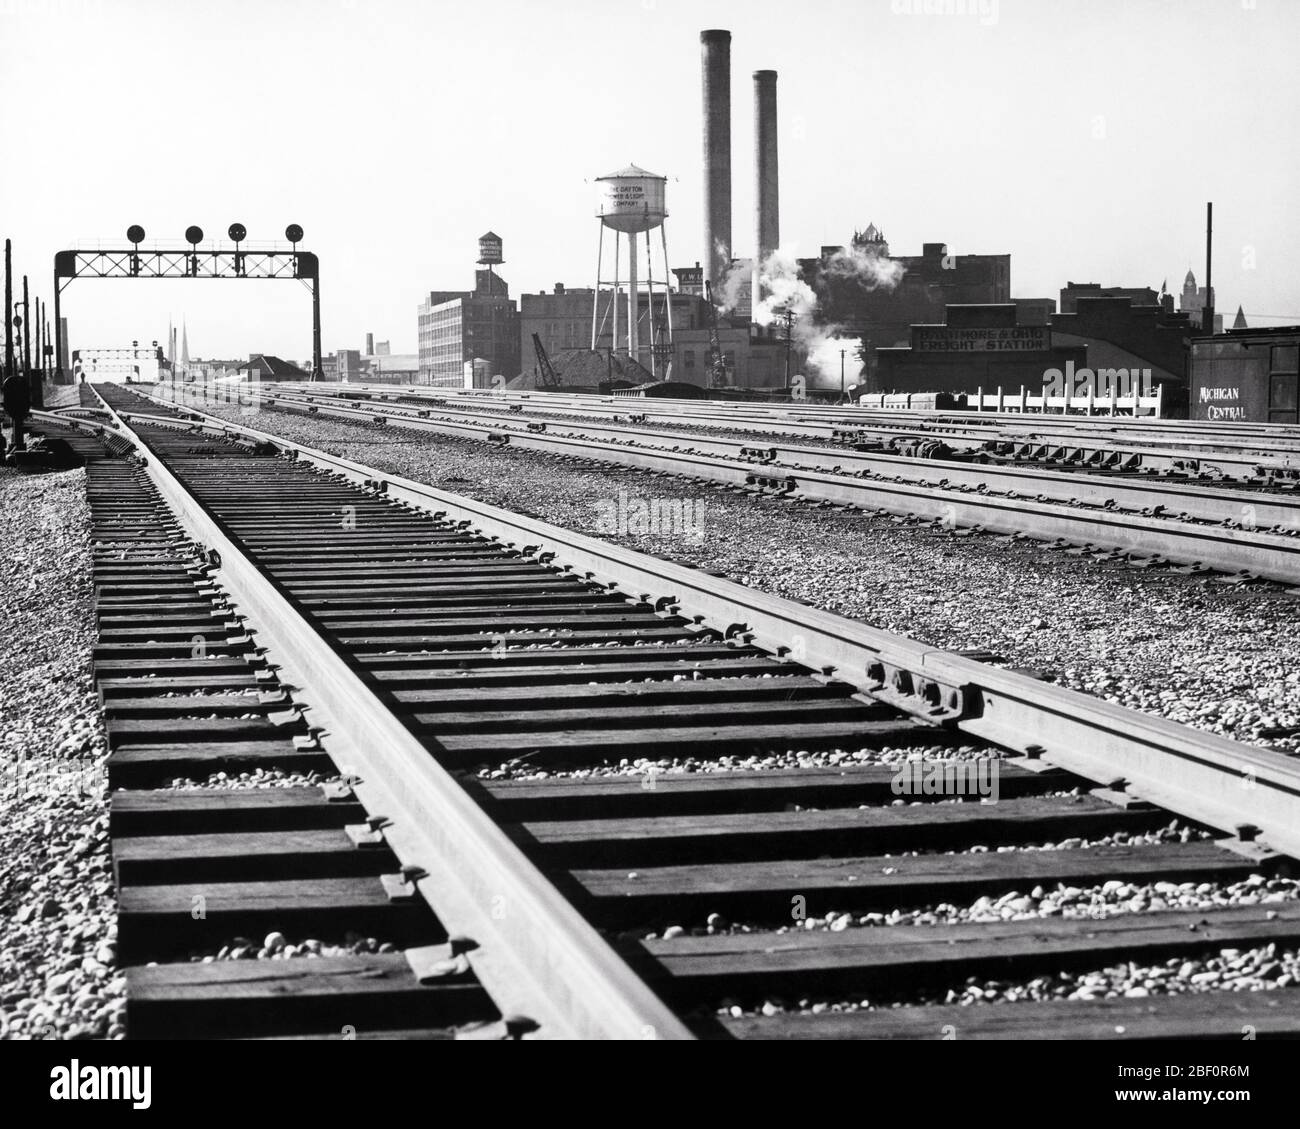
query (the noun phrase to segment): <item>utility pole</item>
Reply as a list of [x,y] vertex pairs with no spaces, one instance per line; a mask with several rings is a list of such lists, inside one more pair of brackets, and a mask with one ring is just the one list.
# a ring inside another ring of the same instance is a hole
[[844,402],[846,390],[845,387],[845,358],[847,349],[841,347],[840,351],[841,357],[841,392],[840,403]]
[[[45,378],[44,363],[44,324],[43,303],[38,296],[34,301],[35,306],[36,328],[35,326],[36,343],[35,370],[36,374],[34,387],[40,389],[43,398],[43,383]],[[36,408],[43,407],[43,403],[35,403]]]
[[1206,299],[1203,307],[1202,332],[1207,335],[1213,335],[1215,331],[1215,307],[1212,283],[1212,246],[1213,206],[1212,202],[1207,202],[1206,235]]
[[22,371],[30,386],[31,380],[30,325],[30,314],[28,290],[28,278],[24,274],[23,283],[22,316],[23,320],[22,331]]
[[793,313],[788,306],[784,314],[786,323],[785,342],[785,384],[787,391],[790,387],[791,376],[790,371]]
[[5,290],[4,294],[5,342],[4,377],[14,375],[14,340],[12,319],[13,313],[11,246],[11,240],[5,239]]

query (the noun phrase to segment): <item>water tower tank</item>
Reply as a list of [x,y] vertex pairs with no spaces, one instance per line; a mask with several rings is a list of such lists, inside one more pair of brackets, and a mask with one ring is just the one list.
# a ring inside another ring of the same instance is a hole
[[659,226],[667,216],[665,201],[666,178],[649,172],[634,165],[596,179],[597,191],[597,216],[605,226],[620,232],[631,233],[647,232]]

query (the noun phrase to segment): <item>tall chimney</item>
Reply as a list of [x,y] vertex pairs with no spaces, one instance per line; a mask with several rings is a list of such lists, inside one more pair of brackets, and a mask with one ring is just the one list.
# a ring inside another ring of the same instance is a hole
[[1215,331],[1215,320],[1214,297],[1212,283],[1212,202],[1207,202],[1206,236],[1206,298],[1203,308],[1202,333],[1209,335],[1213,335]]
[[708,265],[707,277],[715,291],[720,291],[730,264],[732,249],[731,213],[730,32],[725,30],[706,30],[701,32],[703,105],[704,218],[705,261]]
[[777,126],[777,72],[773,70],[754,71],[754,110],[756,157],[755,168],[755,256],[752,276],[751,303],[755,309],[761,299],[759,279],[761,265],[779,245],[778,133]]
[[374,340],[373,333],[366,333],[365,338],[365,351],[366,355],[374,355]]

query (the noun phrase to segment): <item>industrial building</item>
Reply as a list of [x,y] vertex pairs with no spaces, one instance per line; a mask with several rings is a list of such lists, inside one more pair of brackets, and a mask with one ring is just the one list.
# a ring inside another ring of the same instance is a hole
[[926,242],[919,256],[893,256],[884,233],[871,223],[863,231],[855,232],[848,246],[823,246],[819,257],[799,260],[801,274],[816,294],[818,321],[840,327],[845,335],[860,337],[867,343],[869,369],[876,349],[910,344],[912,325],[942,322],[945,308],[952,305],[996,305],[1010,302],[1010,255],[950,255],[946,243]]
[[1090,368],[1151,369],[1153,385],[1162,387],[1163,413],[1173,416],[1185,415],[1187,404],[1188,342],[1200,329],[1185,313],[1172,312],[1165,306],[1137,305],[1124,298],[1083,298],[1077,300],[1074,313],[1059,313],[1051,318],[1052,340],[1055,345],[1085,347]]
[[[615,292],[611,289],[602,289],[598,299],[592,287],[570,287],[557,281],[552,293],[522,294],[519,299],[519,342],[525,369],[530,367],[533,350],[532,335],[536,332],[549,354],[566,349],[590,349],[593,341],[593,308],[595,312],[595,343],[597,352],[606,352],[612,349],[626,353],[626,343],[614,339]],[[659,290],[651,299],[645,292],[639,293],[637,305],[641,364],[650,369],[652,357],[664,357],[667,351],[668,317],[663,290]],[[707,308],[699,297],[672,291],[670,296],[672,327],[675,334],[704,326]],[[621,337],[626,331],[628,293],[620,287],[617,304]]]
[[1043,384],[1044,373],[1051,369],[1082,368],[1087,364],[1087,349],[1078,345],[1054,345],[1050,326],[1018,324],[1016,305],[1009,303],[947,306],[939,324],[917,324],[910,327],[910,341],[907,347],[888,346],[877,350],[877,378],[883,392],[971,392],[986,390],[1027,388],[1037,393]]
[[310,380],[310,373],[290,362],[275,356],[254,353],[248,361],[238,367],[242,379],[263,382],[301,382]]
[[1104,287],[1096,283],[1085,283],[1079,284],[1069,281],[1060,292],[1059,312],[1067,314],[1076,312],[1076,306],[1079,298],[1122,298],[1137,306],[1157,306],[1161,304],[1161,296],[1149,287],[1139,287],[1131,288],[1119,286]]
[[1300,424],[1300,325],[1262,329],[1233,329],[1225,333],[1193,338],[1190,345],[1189,375],[1190,389],[1190,417],[1197,420]]
[[519,314],[505,281],[489,269],[475,271],[475,288],[471,291],[433,291],[418,310],[418,383],[443,387],[464,387],[466,366],[480,360],[495,374],[511,379],[520,372]]
[[[650,298],[642,292],[638,304],[641,347],[640,365],[653,379],[666,379],[671,362],[671,379],[699,386],[711,386],[709,308],[702,295],[672,291],[671,298],[673,333],[669,342],[663,292],[654,294],[652,315]],[[519,296],[520,349],[525,375],[533,372],[535,333],[558,370],[566,368],[561,358],[568,359],[574,372],[561,374],[582,384],[593,374],[609,370],[608,364],[577,362],[564,354],[591,350],[594,289],[568,287],[558,282],[553,291]],[[757,337],[746,324],[735,325],[723,319],[716,332],[729,385],[741,388],[769,388],[785,386],[785,342]],[[607,357],[611,351],[626,357],[626,348],[615,344],[612,333],[613,290],[602,290],[597,305],[597,354]],[[795,347],[791,354],[792,373],[799,373],[803,354]],[[619,293],[618,307],[625,318],[626,294]],[[679,278],[697,266],[673,271]]]
[[[1127,297],[1076,297],[1072,299],[1073,312],[1049,314],[1045,322],[1038,319],[1043,300],[1030,300],[1026,308],[1017,303],[947,307],[939,324],[914,324],[908,346],[877,349],[876,387],[864,387],[864,391],[906,392],[966,392],[1025,389],[1038,395],[1047,370],[1067,367],[1129,374],[1150,371],[1152,388],[1159,387],[1165,415],[1186,414],[1188,343],[1197,331],[1186,313],[1171,313],[1162,305],[1136,305]],[[1023,307],[1030,311],[1029,319],[1020,317]]]
[[418,354],[393,354],[387,341],[375,346],[372,334],[366,334],[366,351],[341,349],[322,358],[322,380],[355,383],[391,383],[414,384],[418,382]]

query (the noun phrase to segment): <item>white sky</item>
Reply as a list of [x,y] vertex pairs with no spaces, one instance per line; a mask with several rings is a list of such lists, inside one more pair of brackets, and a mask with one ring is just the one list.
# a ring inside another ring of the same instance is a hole
[[[1203,282],[1205,201],[1215,201],[1215,285],[1222,313],[1243,305],[1253,325],[1300,321],[1300,162],[1296,118],[1300,102],[1300,2],[1282,0],[966,0],[973,14],[922,14],[944,0],[458,0],[0,0],[0,234],[15,239],[15,268],[48,300],[53,251],[79,244],[123,245],[127,225],[142,223],[151,241],[178,243],[191,222],[215,237],[238,219],[254,240],[272,240],[297,221],[322,262],[324,349],[361,348],[366,330],[398,351],[415,351],[416,307],[427,290],[470,287],[478,235],[490,228],[503,236],[511,292],[592,283],[597,238],[589,179],[632,161],[668,177],[668,240],[675,266],[701,260],[700,29],[731,29],[735,253],[752,251],[752,70],[779,71],[782,243],[808,255],[874,220],[898,254],[917,254],[923,241],[946,241],[953,253],[1011,253],[1013,296],[1053,295],[1069,280],[1178,289],[1189,265]],[[74,348],[165,337],[168,314],[187,318],[192,356],[227,357],[262,351],[298,359],[310,355],[310,298],[296,282],[76,281],[64,295]]]

